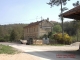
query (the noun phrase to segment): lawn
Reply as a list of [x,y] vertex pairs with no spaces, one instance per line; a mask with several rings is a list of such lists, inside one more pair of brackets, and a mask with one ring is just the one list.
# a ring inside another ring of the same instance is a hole
[[16,49],[9,46],[4,45],[0,44],[0,54],[13,54],[18,53],[20,52]]

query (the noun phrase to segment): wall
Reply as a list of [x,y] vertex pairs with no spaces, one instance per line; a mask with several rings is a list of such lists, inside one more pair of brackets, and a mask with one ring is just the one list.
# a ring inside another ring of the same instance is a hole
[[34,25],[36,26],[31,26],[24,29],[24,39],[35,38],[39,37],[38,36],[38,25]]
[[42,45],[43,44],[43,40],[35,40],[37,39],[33,40],[33,44]]
[[45,20],[43,20],[43,21],[36,25],[36,24],[33,26],[29,26],[25,28],[24,29],[24,39],[25,39],[34,38],[32,39],[38,38],[44,35],[45,34],[49,34],[47,33],[52,31],[51,30],[52,25],[49,21]]
[[49,21],[45,20],[43,21],[39,24],[39,36],[43,36],[45,34],[49,34],[47,33],[52,31],[52,25]]

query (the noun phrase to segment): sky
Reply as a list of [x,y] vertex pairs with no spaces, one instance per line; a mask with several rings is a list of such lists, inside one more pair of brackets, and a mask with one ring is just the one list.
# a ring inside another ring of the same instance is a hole
[[[41,15],[43,19],[49,18],[50,21],[54,21],[61,22],[61,21],[58,16],[60,13],[60,6],[53,6],[52,8],[47,4],[46,3],[50,1],[48,0],[0,0],[0,25],[10,24],[23,23],[25,24],[38,21],[42,20],[41,19]],[[78,0],[72,0],[66,3],[68,4],[65,6],[69,8],[67,9],[72,9],[73,8],[72,3],[76,2]],[[64,21],[72,21],[69,19],[64,19]]]

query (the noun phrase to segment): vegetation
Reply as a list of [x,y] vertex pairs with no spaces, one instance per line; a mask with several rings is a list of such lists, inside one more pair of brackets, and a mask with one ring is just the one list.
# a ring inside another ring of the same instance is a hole
[[[63,23],[63,18],[62,14],[66,9],[67,11],[67,8],[62,6],[65,5],[66,5],[67,1],[71,1],[69,0],[50,0],[49,3],[46,3],[52,7],[55,5],[58,6],[60,5],[61,9],[60,10],[61,12],[59,16],[60,16],[62,23],[60,24],[61,26],[61,27],[59,25],[54,26],[53,28],[53,32],[50,34],[48,35],[52,35],[48,37],[51,39],[54,39],[53,36],[56,32],[57,33],[61,32],[61,28],[62,27],[62,39],[60,40],[64,40],[64,35],[65,31],[69,36],[72,36],[73,41],[80,41],[79,39],[80,35],[79,36],[80,32],[80,21],[77,20],[76,22],[76,20],[71,22],[67,22]],[[75,7],[79,5],[80,5],[79,1],[78,1],[74,3],[73,4],[74,8]],[[63,26],[64,24],[64,28]]]
[[56,33],[58,33],[62,31],[61,26],[59,25],[55,25],[53,28],[53,32]]
[[63,36],[64,31],[63,28],[63,18],[62,14],[66,9],[67,11],[67,8],[62,6],[65,5],[66,5],[67,1],[71,1],[69,0],[50,0],[49,3],[46,3],[52,7],[55,5],[58,6],[60,5],[60,12],[61,10],[60,17],[62,22],[61,26],[62,24],[62,38]]
[[[21,39],[23,39],[23,27],[27,25],[28,24],[12,24],[14,25],[10,24],[12,25],[0,25],[0,42],[11,41],[16,41],[16,42]],[[79,39],[80,37],[80,27],[79,29],[80,25],[80,21],[79,20],[76,24],[76,21],[73,21],[69,22],[64,22],[64,32],[67,33],[71,38],[72,36],[72,42],[79,41],[80,41]],[[48,33],[48,35],[45,35],[39,38],[48,37],[49,37],[50,40],[56,40],[54,39],[54,35],[62,32],[60,31],[62,30],[61,27],[61,23],[57,23],[59,22],[55,23],[54,22],[53,31]],[[78,31],[78,41],[77,38],[77,29]],[[53,42],[57,43],[55,41]]]
[[[53,31],[48,34],[50,41],[52,45],[52,41],[54,45],[55,43],[58,43],[59,41],[57,41],[57,38],[60,40],[64,41],[64,38],[66,40],[66,37],[65,37],[67,35],[67,37],[69,37],[69,39],[67,43],[66,42],[63,43],[62,41],[61,43],[58,44],[68,44],[72,42],[80,41],[79,39],[80,39],[80,29],[79,26],[80,26],[80,21],[79,21],[76,23],[76,21],[71,21],[71,22],[64,22],[64,33],[66,33],[65,36],[63,35],[63,40],[62,40],[62,37],[61,36],[62,36],[62,34],[61,34],[61,23],[58,23],[53,26]],[[58,36],[56,38],[54,38],[54,35],[59,34],[59,37]],[[77,30],[78,30],[78,40],[77,40],[77,36],[76,35],[77,35]],[[76,25],[78,25],[76,26]],[[77,26],[78,26],[78,27]],[[61,38],[60,37],[61,37]]]
[[65,32],[63,35],[63,40],[62,37],[62,33],[58,33],[54,35],[54,39],[58,42],[56,43],[63,44],[70,44],[72,41],[71,37],[67,34]]
[[73,3],[74,8],[75,7],[79,5],[80,5],[79,1],[76,1],[78,2]]
[[18,41],[19,39],[23,39],[23,27],[27,25],[28,24],[11,24],[7,25],[0,25],[0,42],[11,41]]
[[19,51],[9,46],[1,45],[0,43],[0,54],[12,54],[19,53]]

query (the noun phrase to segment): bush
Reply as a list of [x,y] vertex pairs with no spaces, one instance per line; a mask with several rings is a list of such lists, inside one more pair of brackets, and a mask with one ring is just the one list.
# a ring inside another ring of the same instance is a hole
[[5,39],[4,38],[0,38],[0,42],[5,42]]
[[62,33],[58,33],[54,35],[54,39],[57,40],[58,43],[63,44],[70,44],[72,41],[71,37],[66,33],[63,34],[63,39],[62,37]]

